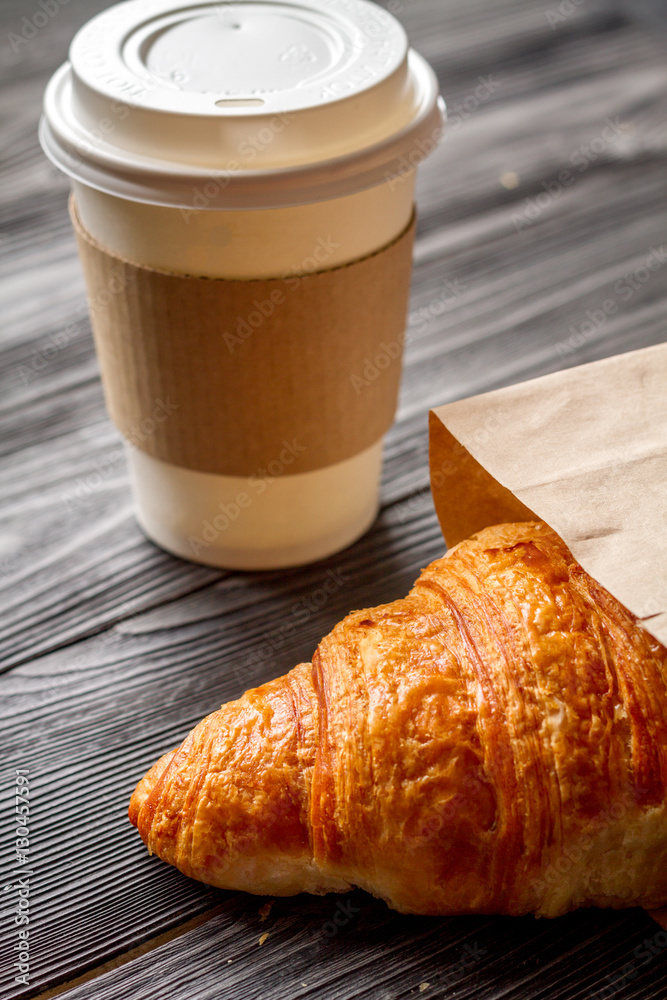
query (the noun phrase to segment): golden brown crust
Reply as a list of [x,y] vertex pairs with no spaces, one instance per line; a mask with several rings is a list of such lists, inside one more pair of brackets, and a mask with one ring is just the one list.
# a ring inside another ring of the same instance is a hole
[[667,902],[667,653],[622,606],[580,568],[558,536],[541,522],[489,527],[425,569],[406,599],[349,614],[320,644],[313,661],[225,706],[199,724],[179,750],[164,756],[135,790],[129,814],[150,849],[192,876],[217,885],[257,892],[329,891],[359,884],[404,912],[440,914],[482,912],[555,915],[581,905],[659,907]]
[[239,701],[228,703],[200,723],[178,749],[164,756],[137,786],[130,803],[129,817],[151,851],[192,877],[222,887],[278,895],[302,891],[321,892],[348,889],[348,885],[322,875],[313,865],[309,821],[310,784],[317,736],[317,716],[310,678],[310,664],[300,665],[285,676],[246,693]]

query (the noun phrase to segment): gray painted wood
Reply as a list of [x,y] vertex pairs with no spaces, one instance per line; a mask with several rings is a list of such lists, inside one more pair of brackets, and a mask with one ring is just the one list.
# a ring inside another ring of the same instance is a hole
[[[117,957],[122,964],[69,991],[71,997],[184,998],[384,997],[574,998],[595,996],[630,961],[636,974],[614,987],[617,997],[664,997],[667,979],[662,953],[641,966],[632,951],[659,930],[643,912],[586,912],[551,921],[491,919],[437,920],[400,917],[366,895],[277,901],[263,924],[257,912],[263,900],[213,890],[190,881],[148,855],[124,816],[129,793],[148,766],[218,704],[310,657],[319,638],[350,609],[387,601],[404,593],[420,568],[444,548],[428,493],[426,421],[428,406],[663,340],[667,326],[667,266],[629,296],[626,280],[667,237],[667,72],[655,20],[629,21],[626,5],[585,0],[560,22],[549,17],[560,5],[542,0],[391,0],[413,43],[436,67],[452,115],[449,140],[423,166],[418,186],[419,222],[405,372],[397,421],[387,439],[380,517],[365,539],[317,566],[277,573],[247,574],[219,572],[175,559],[146,542],[134,522],[119,437],[106,419],[84,304],[83,286],[66,212],[66,186],[39,152],[35,133],[44,81],[63,59],[75,28],[106,3],[71,0],[25,45],[10,41],[39,7],[13,0],[0,7],[2,212],[0,315],[0,499],[0,725],[3,736],[2,858],[9,858],[11,815],[7,789],[14,767],[30,766],[34,799],[35,886],[30,989],[13,991],[10,977],[0,978],[0,997],[28,996],[67,983]],[[620,308],[598,326],[584,326],[610,296]],[[171,929],[177,936],[140,956],[127,953]],[[12,892],[3,896],[3,930],[10,948],[15,942],[6,907]],[[212,910],[213,917],[201,926],[177,932],[188,920]],[[476,105],[480,76],[492,83]],[[559,189],[563,169],[574,179]]]

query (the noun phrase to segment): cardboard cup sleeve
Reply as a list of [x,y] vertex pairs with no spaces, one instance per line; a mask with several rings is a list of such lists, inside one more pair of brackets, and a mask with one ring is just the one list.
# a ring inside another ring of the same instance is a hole
[[[287,444],[298,450],[299,459],[287,473],[317,470],[354,456],[380,439],[392,423],[397,403],[409,295],[415,215],[400,236],[371,255],[334,268],[267,279],[230,280],[171,273],[131,262],[106,250],[83,228],[72,198],[70,210],[86,281],[92,323],[108,411],[116,427],[126,439],[152,456],[188,469],[223,475],[249,476],[277,457]],[[319,239],[324,247],[329,237],[323,233]]]

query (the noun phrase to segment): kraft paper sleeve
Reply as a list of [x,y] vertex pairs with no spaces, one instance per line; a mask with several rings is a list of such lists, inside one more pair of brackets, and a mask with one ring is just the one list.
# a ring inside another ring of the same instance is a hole
[[560,372],[437,408],[430,413],[430,461],[432,492],[438,516],[448,547],[490,524],[537,518],[545,521],[562,537],[582,566],[643,622],[648,631],[667,646],[667,343]]
[[[365,258],[331,269],[260,280],[226,280],[170,273],[132,263],[107,251],[82,228],[73,199],[69,205],[87,285],[94,334],[109,415],[123,436],[154,457],[191,470],[244,477],[259,473],[289,445],[299,459],[285,470],[288,475],[325,467],[353,456],[379,440],[392,423],[396,407],[409,294],[415,217],[393,242]],[[325,260],[328,236],[323,234],[318,239]]]

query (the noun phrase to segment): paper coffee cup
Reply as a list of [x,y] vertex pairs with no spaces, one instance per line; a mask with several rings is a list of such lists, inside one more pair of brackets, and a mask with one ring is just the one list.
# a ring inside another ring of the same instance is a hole
[[54,75],[47,90],[40,136],[47,155],[73,179],[73,206],[109,414],[126,438],[138,520],[151,539],[184,558],[228,568],[262,569],[310,562],[347,546],[368,528],[377,511],[382,439],[395,410],[409,281],[415,168],[442,137],[443,111],[433,70],[410,49],[399,22],[367,0],[203,4],[131,0],[97,15],[73,39],[69,62]]

